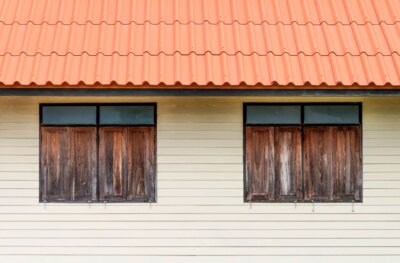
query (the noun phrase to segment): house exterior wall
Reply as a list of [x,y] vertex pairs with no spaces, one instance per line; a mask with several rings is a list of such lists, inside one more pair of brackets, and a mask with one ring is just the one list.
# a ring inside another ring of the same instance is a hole
[[[310,262],[310,259],[328,262],[398,262],[400,258],[400,98],[341,98],[226,97],[0,97],[0,262],[130,262],[134,259],[144,262],[242,262],[251,255],[250,262]],[[364,202],[355,204],[343,203],[306,204],[280,203],[249,204],[243,202],[243,102],[313,102],[317,101],[338,102],[363,102],[363,168]],[[39,204],[39,104],[50,102],[157,102],[157,204]]]

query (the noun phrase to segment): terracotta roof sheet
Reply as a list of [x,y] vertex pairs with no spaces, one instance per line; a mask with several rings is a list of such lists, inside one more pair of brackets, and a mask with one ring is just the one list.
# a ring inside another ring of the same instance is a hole
[[0,0],[0,83],[4,85],[44,85],[109,84],[116,83],[120,85],[166,84],[229,85],[309,85],[400,85],[400,0],[182,0],[10,0]]

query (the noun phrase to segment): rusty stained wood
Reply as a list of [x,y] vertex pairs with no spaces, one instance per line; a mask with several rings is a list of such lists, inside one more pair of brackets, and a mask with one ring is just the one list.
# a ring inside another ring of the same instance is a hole
[[78,127],[80,128],[68,127],[41,127],[41,147],[42,151],[41,158],[41,190],[40,201],[69,201],[78,200],[83,201],[96,200],[97,178],[97,152],[96,145],[97,137],[96,128]]
[[128,162],[127,171],[128,169],[127,178],[127,200],[136,201],[155,201],[155,143],[154,145],[155,135],[154,127],[128,127],[127,130],[127,152]]
[[275,150],[276,192],[275,192],[277,200],[285,201],[290,201],[301,200],[302,196],[302,148],[301,127],[275,127]]
[[362,201],[361,161],[360,146],[360,126],[328,126],[326,127],[304,127],[304,196],[305,200],[318,201]]
[[301,127],[261,127],[255,126],[253,127],[246,127],[246,187],[246,201],[289,201],[299,200],[301,197]]
[[122,200],[126,197],[126,192],[124,179],[126,178],[126,136],[126,129],[117,127],[104,127],[99,129],[99,196],[100,200]]
[[70,171],[69,156],[69,132],[68,128],[48,127],[43,127],[41,130],[41,147],[42,151],[41,156],[41,174],[40,201],[46,201],[51,200],[60,201],[69,200],[69,193],[70,189],[69,178]]
[[359,127],[338,127],[335,129],[334,140],[334,151],[336,159],[334,165],[333,171],[335,176],[333,183],[334,183],[333,191],[333,196],[335,200],[352,201],[362,201],[362,187],[361,164],[361,132]]
[[155,201],[155,162],[154,127],[104,127],[100,129],[99,158],[99,172],[100,200],[115,201]]

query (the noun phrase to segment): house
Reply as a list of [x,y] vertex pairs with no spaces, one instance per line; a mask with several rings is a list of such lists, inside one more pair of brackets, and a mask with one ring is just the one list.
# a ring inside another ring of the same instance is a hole
[[207,0],[131,0],[0,0],[0,263],[41,262],[283,262],[400,262],[400,0],[223,0],[219,1]]

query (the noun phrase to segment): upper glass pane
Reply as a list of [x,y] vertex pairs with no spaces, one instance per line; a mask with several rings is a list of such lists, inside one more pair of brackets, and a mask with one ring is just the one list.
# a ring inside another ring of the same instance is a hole
[[42,123],[52,125],[89,125],[96,124],[96,106],[42,106]]
[[304,108],[304,122],[307,124],[357,124],[360,122],[359,115],[359,105],[305,105]]
[[249,124],[301,124],[301,105],[248,105],[247,108],[246,123]]
[[154,124],[155,120],[154,119],[154,106],[150,105],[124,106],[113,106],[100,106],[100,124],[134,124],[132,125],[139,124],[143,124],[145,125]]

